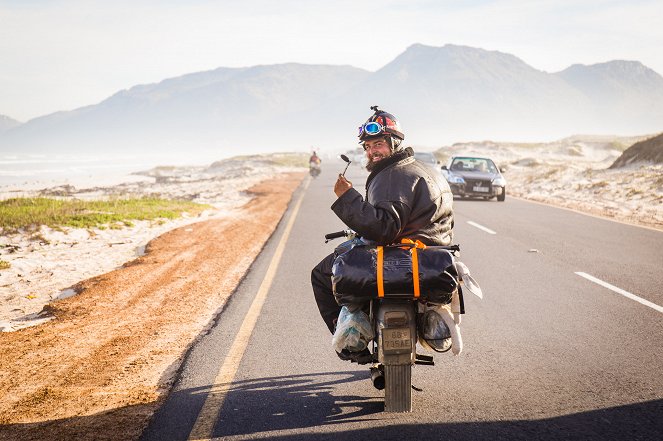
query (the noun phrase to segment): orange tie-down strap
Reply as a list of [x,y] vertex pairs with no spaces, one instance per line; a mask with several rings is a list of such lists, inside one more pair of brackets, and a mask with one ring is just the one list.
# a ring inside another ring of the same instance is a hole
[[377,278],[378,297],[383,299],[384,295],[383,269],[383,265],[384,253],[383,246],[377,246]]
[[[410,245],[414,245],[410,249],[412,256],[412,265],[413,279],[414,295],[415,299],[420,297],[419,270],[417,249],[425,249],[427,246],[418,240],[414,241],[405,237],[404,239],[401,239],[401,243]],[[384,246],[377,246],[377,273],[378,297],[383,299],[384,295],[383,265],[384,259]]]

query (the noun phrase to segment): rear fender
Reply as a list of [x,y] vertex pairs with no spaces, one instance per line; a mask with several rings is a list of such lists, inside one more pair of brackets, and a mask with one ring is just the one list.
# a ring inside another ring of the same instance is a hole
[[372,314],[374,319],[378,351],[378,361],[385,365],[403,365],[414,364],[416,357],[417,330],[416,325],[416,305],[413,300],[397,299],[378,299],[373,302]]

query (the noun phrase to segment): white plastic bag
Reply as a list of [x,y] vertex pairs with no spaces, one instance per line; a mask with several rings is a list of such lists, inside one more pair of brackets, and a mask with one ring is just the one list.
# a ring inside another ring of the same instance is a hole
[[443,318],[437,310],[433,308],[429,308],[424,313],[422,317],[422,341],[420,340],[421,345],[430,347],[428,348],[439,352],[445,352],[451,348],[452,344],[451,333]]
[[332,339],[332,345],[337,352],[341,352],[344,349],[354,352],[358,352],[367,348],[368,344],[374,337],[374,333],[367,314],[360,309],[352,311],[346,306],[342,306],[338,319],[335,332]]
[[454,263],[457,272],[462,283],[467,289],[467,290],[481,299],[483,299],[483,294],[481,289],[479,285],[475,279],[470,275],[469,269],[463,262],[456,260]]
[[[450,334],[451,343],[451,350],[454,355],[462,353],[463,345],[459,324],[455,322],[450,305],[436,305],[426,310],[424,314],[426,316],[428,313],[428,320],[423,324],[428,326],[431,335],[435,335],[436,331],[439,335],[443,335],[444,329],[439,329],[436,327],[445,325]],[[419,341],[422,346],[428,349],[432,349],[431,345],[427,343],[423,335],[420,335]],[[427,332],[424,328],[423,334]]]

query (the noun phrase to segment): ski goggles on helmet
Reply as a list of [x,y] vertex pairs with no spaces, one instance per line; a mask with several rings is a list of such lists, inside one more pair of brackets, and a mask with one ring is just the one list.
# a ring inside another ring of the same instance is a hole
[[376,122],[368,122],[359,127],[359,136],[361,137],[364,133],[370,136],[380,135],[378,134],[386,133],[386,128],[382,125]]

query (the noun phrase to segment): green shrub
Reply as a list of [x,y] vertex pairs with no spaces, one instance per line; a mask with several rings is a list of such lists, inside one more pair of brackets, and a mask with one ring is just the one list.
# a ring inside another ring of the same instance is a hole
[[37,230],[42,224],[55,229],[61,227],[88,228],[96,227],[101,228],[110,225],[133,226],[132,220],[174,219],[180,216],[185,212],[195,215],[211,207],[207,205],[193,203],[189,201],[171,200],[156,198],[143,198],[100,200],[89,201],[56,199],[39,197],[40,198],[16,198],[0,201],[0,228],[6,232],[16,231],[20,229]]

